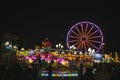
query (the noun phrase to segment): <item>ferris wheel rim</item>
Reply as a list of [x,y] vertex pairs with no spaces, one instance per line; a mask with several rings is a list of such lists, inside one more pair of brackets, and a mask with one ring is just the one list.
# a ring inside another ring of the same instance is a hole
[[97,52],[102,48],[103,38],[103,34],[100,28],[95,24],[89,21],[81,21],[83,22],[79,22],[73,25],[69,30],[67,34],[66,40],[67,44],[66,42],[68,48],[70,46],[69,43],[69,38],[68,37],[71,31],[72,30],[74,30],[72,29],[81,24],[85,24],[94,25],[94,29],[95,27],[98,31],[99,29],[99,31],[101,38],[101,43],[100,43],[97,51],[95,52]]

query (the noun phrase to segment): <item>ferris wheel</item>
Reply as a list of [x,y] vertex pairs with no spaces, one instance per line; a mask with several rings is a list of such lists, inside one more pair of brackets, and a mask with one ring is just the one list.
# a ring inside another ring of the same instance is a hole
[[70,28],[67,34],[66,41],[67,46],[68,48],[72,45],[74,45],[75,46],[77,50],[79,50],[83,51],[83,52],[88,50],[88,48],[94,49],[96,53],[101,49],[103,41],[103,34],[100,28],[95,24],[91,22],[87,21],[83,21],[78,23],[77,23]]

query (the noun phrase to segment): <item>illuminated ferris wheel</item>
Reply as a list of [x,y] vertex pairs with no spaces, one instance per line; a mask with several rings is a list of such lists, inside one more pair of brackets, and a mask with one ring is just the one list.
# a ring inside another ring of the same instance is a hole
[[77,50],[79,50],[83,51],[83,52],[88,50],[88,48],[91,48],[95,50],[95,52],[97,52],[101,49],[103,41],[103,34],[100,28],[95,24],[91,22],[86,21],[80,22],[76,24],[71,27],[67,34],[66,41],[68,49],[71,45],[74,45],[75,46]]

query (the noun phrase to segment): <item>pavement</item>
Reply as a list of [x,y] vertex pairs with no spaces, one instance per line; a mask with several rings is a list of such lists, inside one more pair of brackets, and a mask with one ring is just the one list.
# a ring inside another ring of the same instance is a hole
[[99,71],[99,72],[95,74],[94,78],[96,79],[94,80],[111,80],[112,73],[108,71]]
[[[78,80],[78,77],[52,77],[51,79],[47,77],[43,77],[40,79],[38,77],[38,73],[37,72],[39,71],[35,71],[31,69],[24,69],[18,65],[14,65],[14,68],[12,65],[10,68],[3,66],[1,67],[0,72],[0,80],[74,80]],[[100,72],[96,72],[95,76],[94,74],[94,79],[97,80],[111,80],[112,72],[108,71],[98,71]],[[116,80],[120,80],[118,79],[113,79]]]

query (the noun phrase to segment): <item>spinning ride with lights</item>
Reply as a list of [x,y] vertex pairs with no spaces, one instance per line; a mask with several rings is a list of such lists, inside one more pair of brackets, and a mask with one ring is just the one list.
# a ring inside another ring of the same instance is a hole
[[86,52],[88,48],[96,49],[95,50],[96,53],[99,52],[102,46],[103,40],[103,34],[100,28],[95,24],[91,22],[86,21],[82,21],[82,22],[77,23],[70,28],[67,34],[66,41],[67,46],[68,48],[72,45],[74,45],[75,46],[77,50],[82,50],[80,51]]

